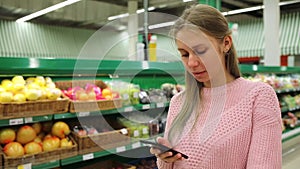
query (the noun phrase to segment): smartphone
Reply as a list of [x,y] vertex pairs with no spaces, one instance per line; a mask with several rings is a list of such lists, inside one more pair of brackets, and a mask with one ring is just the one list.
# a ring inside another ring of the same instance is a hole
[[188,159],[188,156],[171,148],[165,146],[156,142],[145,140],[140,140],[140,142],[145,144],[149,144],[154,148],[156,148],[164,152],[168,152],[167,151],[174,153],[172,154],[175,155],[179,153],[183,158]]

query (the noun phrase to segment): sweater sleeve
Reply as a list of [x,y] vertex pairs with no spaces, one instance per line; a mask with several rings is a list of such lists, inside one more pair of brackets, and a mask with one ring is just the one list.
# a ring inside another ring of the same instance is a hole
[[271,86],[263,84],[257,92],[254,102],[254,107],[252,120],[252,136],[250,148],[248,156],[247,165],[247,169],[281,169],[282,161],[282,152],[281,137],[282,133],[281,122],[281,113],[279,105],[278,99],[275,92]]
[[[164,138],[167,139],[168,139],[168,132],[172,123],[174,119],[178,113],[179,109],[181,105],[180,100],[179,98],[182,93],[176,94],[178,95],[173,96],[170,102],[169,109],[167,117],[166,125],[164,134]],[[173,169],[173,163],[166,163],[158,158],[157,161],[157,163],[158,169]]]

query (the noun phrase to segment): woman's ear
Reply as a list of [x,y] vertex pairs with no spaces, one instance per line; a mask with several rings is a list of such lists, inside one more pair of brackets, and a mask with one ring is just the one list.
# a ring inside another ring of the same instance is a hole
[[224,45],[223,52],[226,53],[231,49],[232,44],[232,40],[231,36],[225,36],[223,42],[223,47]]

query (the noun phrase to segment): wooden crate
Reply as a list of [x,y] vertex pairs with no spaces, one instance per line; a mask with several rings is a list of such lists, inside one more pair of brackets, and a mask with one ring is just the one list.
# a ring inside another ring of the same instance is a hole
[[74,132],[72,132],[72,136],[73,136],[78,145],[78,153],[80,154],[84,154],[99,151],[110,149],[129,144],[130,140],[129,133],[125,134],[126,135],[122,134],[122,129],[118,130],[110,131],[91,135],[81,136]]
[[34,101],[18,102],[4,103],[0,103],[0,119],[6,119],[22,117],[35,116],[39,116],[53,114],[63,113],[68,111],[69,105],[69,99],[65,98],[61,98],[63,99],[55,100],[42,100]]

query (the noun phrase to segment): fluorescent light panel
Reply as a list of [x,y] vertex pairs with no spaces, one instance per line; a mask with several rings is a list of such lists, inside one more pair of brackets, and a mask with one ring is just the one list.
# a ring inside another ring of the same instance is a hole
[[68,0],[63,2],[62,2],[49,7],[36,12],[31,14],[18,19],[18,20],[15,21],[18,22],[25,22],[32,19],[40,16],[45,14],[56,10],[64,7],[70,5],[79,1],[82,1],[80,0]]
[[[108,20],[114,20],[119,18],[123,18],[129,16],[129,14],[128,13],[124,13],[124,14],[117,15],[108,17]],[[145,12],[144,11],[144,9],[138,9],[136,12],[137,14]],[[150,7],[149,6],[148,11],[152,11],[156,8],[154,7]]]

